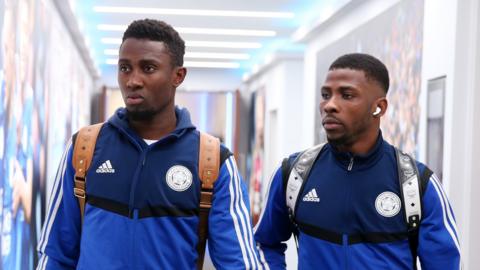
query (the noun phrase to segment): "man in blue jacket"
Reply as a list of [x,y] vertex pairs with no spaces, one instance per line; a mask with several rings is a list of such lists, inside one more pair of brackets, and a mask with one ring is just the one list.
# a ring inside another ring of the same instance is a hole
[[[121,108],[105,123],[100,131],[87,179],[87,202],[82,226],[78,202],[73,192],[72,144],[69,143],[58,170],[42,235],[38,247],[41,257],[37,269],[195,269],[197,254],[200,183],[198,172],[199,131],[192,125],[188,111],[174,106],[175,89],[183,82],[187,71],[183,66],[185,43],[171,26],[161,21],[145,19],[132,22],[124,33],[119,53],[118,80],[126,108]],[[256,269],[260,267],[252,231],[246,190],[232,155],[221,145],[223,156],[218,179],[214,184],[212,204],[209,220],[209,248],[211,259],[218,269]]]
[[[333,61],[321,90],[320,112],[328,143],[324,145],[311,167],[310,173],[298,194],[295,207],[290,211],[288,206],[291,199],[288,194],[290,189],[295,190],[295,180],[285,180],[286,175],[294,172],[285,169],[299,154],[293,154],[276,172],[271,181],[264,210],[255,229],[255,236],[263,263],[271,269],[285,269],[285,242],[294,233],[298,240],[298,269],[416,269],[416,258],[417,254],[423,269],[460,269],[459,242],[453,213],[439,180],[425,165],[415,162],[419,175],[424,178],[421,199],[421,218],[419,230],[416,222],[410,230],[405,217],[405,209],[416,204],[404,207],[395,148],[383,139],[380,129],[380,117],[385,114],[388,105],[386,96],[389,85],[388,72],[384,64],[374,57],[364,54],[347,54]],[[408,191],[404,196],[415,195]]]

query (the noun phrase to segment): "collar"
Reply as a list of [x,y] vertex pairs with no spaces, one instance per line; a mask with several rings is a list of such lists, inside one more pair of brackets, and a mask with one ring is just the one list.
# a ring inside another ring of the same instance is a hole
[[384,143],[383,137],[381,131],[379,131],[376,142],[374,146],[368,153],[364,154],[354,154],[350,152],[341,152],[334,146],[330,144],[327,144],[332,153],[335,158],[343,168],[349,171],[355,170],[359,170],[363,169],[368,168],[376,163],[382,156],[384,152],[382,150]]
[[[195,129],[195,126],[192,124],[189,112],[186,108],[181,108],[175,105],[175,112],[177,120],[176,127],[171,133],[162,139],[173,138],[178,138],[190,130]],[[130,128],[129,122],[126,114],[127,112],[125,108],[118,108],[112,117],[109,118],[108,122],[121,131],[125,133],[131,137],[136,141],[143,143],[143,139],[138,136],[134,130]]]

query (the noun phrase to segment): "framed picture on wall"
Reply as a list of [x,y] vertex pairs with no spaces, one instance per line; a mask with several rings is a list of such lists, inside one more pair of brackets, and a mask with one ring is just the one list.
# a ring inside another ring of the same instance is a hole
[[431,169],[435,171],[441,182],[443,177],[443,150],[444,128],[444,102],[445,94],[446,76],[432,79],[428,81],[427,88],[427,111],[427,163]]

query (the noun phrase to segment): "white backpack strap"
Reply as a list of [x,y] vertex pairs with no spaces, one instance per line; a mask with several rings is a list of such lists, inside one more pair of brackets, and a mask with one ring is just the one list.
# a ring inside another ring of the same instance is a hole
[[405,218],[407,222],[409,230],[413,230],[418,228],[420,221],[422,217],[421,206],[421,201],[419,173],[414,159],[409,155],[396,148],[397,164],[402,198],[403,204],[405,211]]
[[292,168],[287,181],[286,186],[286,203],[288,208],[290,219],[294,222],[295,213],[296,209],[297,199],[307,178],[314,163],[322,149],[325,143],[315,146],[300,153],[293,163],[291,167]]

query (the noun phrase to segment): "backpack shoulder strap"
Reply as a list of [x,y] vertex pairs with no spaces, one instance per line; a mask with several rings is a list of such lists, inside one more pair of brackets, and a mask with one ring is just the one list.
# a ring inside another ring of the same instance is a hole
[[296,245],[298,251],[299,246],[298,241],[298,227],[295,221],[295,215],[297,206],[298,196],[302,191],[307,180],[311,169],[325,143],[323,143],[301,152],[291,163],[290,158],[285,158],[282,163],[282,177],[285,193],[286,203],[290,220],[293,228],[293,233]]
[[312,167],[318,156],[325,144],[323,143],[306,150],[298,155],[291,165],[291,169],[289,173],[287,168],[283,168],[284,164],[288,165],[288,160],[282,163],[282,173],[286,172],[289,175],[282,176],[287,179],[285,186],[286,202],[290,218],[293,224],[295,224],[294,218],[297,205],[298,196],[301,192],[310,173]]
[[417,270],[417,254],[419,231],[419,227],[422,216],[422,208],[421,201],[430,177],[434,173],[427,167],[425,167],[421,176],[419,174],[415,159],[397,148],[395,148],[399,178],[401,197],[405,211],[405,217],[408,227],[408,235],[409,245],[413,260],[413,269]]
[[78,200],[81,214],[82,225],[83,223],[84,211],[86,199],[86,173],[90,166],[95,148],[96,141],[101,128],[103,125],[103,123],[99,123],[94,125],[84,127],[80,130],[76,136],[75,141],[72,160],[73,166],[75,170],[74,185],[74,193]]
[[203,269],[203,264],[205,251],[206,241],[208,237],[208,217],[210,209],[212,205],[213,189],[214,184],[218,177],[221,157],[220,152],[220,143],[219,139],[206,133],[200,132],[199,163],[199,170],[198,172],[201,183],[200,208],[199,211],[199,230],[198,232],[199,240],[197,248],[198,254],[197,265],[197,269]]
[[409,231],[417,229],[422,218],[421,205],[420,182],[418,169],[414,159],[409,155],[396,148],[395,149],[397,160],[397,165],[400,189],[404,210],[406,223],[407,222]]

